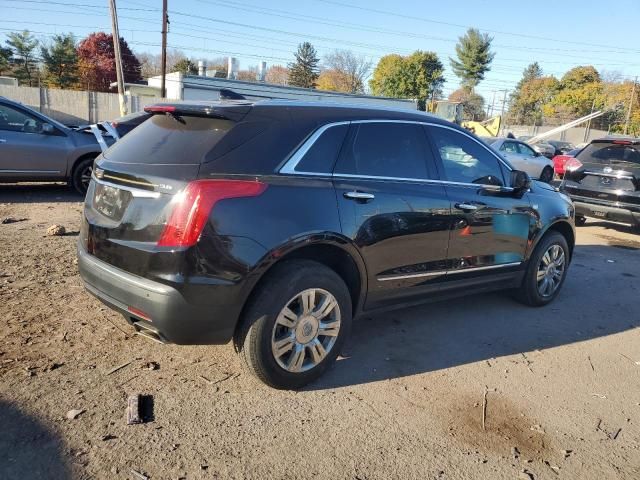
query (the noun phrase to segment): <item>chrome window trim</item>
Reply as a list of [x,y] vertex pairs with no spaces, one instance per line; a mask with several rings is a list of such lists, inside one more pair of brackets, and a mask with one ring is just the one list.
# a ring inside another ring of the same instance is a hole
[[102,180],[98,179],[93,175],[92,177],[93,181],[99,184],[127,191],[131,193],[133,197],[138,198],[158,198],[162,195],[160,192],[150,191],[128,186],[117,184]]
[[431,122],[408,120],[375,119],[344,121],[326,124],[316,129],[289,158],[278,171],[278,173],[290,175],[309,175],[314,176],[378,180],[401,181],[420,183],[426,183],[445,184],[478,188],[484,188],[506,192],[513,191],[512,187],[483,184],[477,184],[434,179],[425,179],[347,174],[339,173],[329,173],[301,171],[296,170],[297,165],[321,135],[330,128],[335,126],[352,124],[373,123],[392,123],[415,124],[446,129],[450,130],[467,137],[485,149],[505,167],[506,167],[510,173],[513,169],[499,154],[483,143],[477,140],[467,133],[451,127]]
[[344,125],[348,125],[352,122],[346,121],[324,124],[323,126],[314,131],[293,154],[284,164],[279,171],[280,173],[291,174],[300,174],[313,175],[332,176],[331,172],[323,173],[298,171],[294,169],[297,165],[324,132],[333,127]]
[[589,171],[585,170],[584,173],[588,175],[600,176],[605,177],[620,179],[622,179],[633,180],[635,177],[629,175],[608,173],[601,172]]
[[378,277],[378,281],[402,280],[407,279],[427,277],[438,276],[461,273],[472,272],[504,268],[522,265],[523,262],[511,262],[509,263],[477,267],[473,267],[449,270],[441,270],[429,272],[401,275],[393,275]]

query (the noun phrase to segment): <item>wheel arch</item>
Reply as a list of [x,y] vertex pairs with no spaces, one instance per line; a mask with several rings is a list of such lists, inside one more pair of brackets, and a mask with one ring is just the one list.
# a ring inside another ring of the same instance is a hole
[[575,245],[575,231],[570,222],[564,219],[560,219],[550,224],[543,230],[538,235],[530,250],[530,254],[534,251],[541,239],[550,231],[555,231],[561,234],[566,240],[569,247],[570,258],[572,258]]
[[72,179],[75,173],[76,169],[81,162],[88,159],[93,159],[97,158],[100,154],[100,152],[93,151],[89,152],[85,152],[80,155],[72,162],[71,167],[68,173],[68,179]]
[[341,235],[332,233],[319,233],[293,239],[285,244],[271,250],[266,254],[256,270],[259,271],[244,296],[244,303],[236,327],[236,333],[241,326],[245,311],[253,295],[267,279],[276,266],[288,261],[301,259],[314,261],[328,267],[340,276],[346,284],[351,296],[353,316],[361,310],[367,290],[367,278],[365,264],[358,250],[349,239]]

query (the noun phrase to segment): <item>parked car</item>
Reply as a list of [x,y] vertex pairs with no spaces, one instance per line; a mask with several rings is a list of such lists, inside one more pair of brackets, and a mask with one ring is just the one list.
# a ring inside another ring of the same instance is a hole
[[85,193],[89,183],[94,159],[101,151],[94,134],[70,128],[22,104],[0,97],[0,182],[53,182],[68,181],[79,193]]
[[[549,143],[545,141],[539,141],[535,143],[530,145],[534,150],[550,159],[555,155],[556,150],[554,146]],[[527,143],[529,139],[533,138],[533,136],[519,136],[517,139],[526,143]]]
[[78,244],[78,265],[87,290],[124,317],[138,332],[159,341],[181,344],[223,344],[232,340],[250,370],[262,381],[276,388],[298,388],[319,377],[336,360],[355,315],[441,298],[500,289],[513,289],[526,305],[544,306],[556,298],[566,276],[574,245],[573,207],[569,199],[546,184],[532,180],[463,128],[426,114],[412,111],[280,101],[167,103],[148,107],[151,117],[99,156],[88,192]]
[[554,156],[559,155],[565,154],[570,151],[576,148],[572,143],[564,141],[558,140],[549,140],[546,142],[555,148]]
[[533,149],[530,145],[520,141],[508,138],[494,138],[490,145],[507,159],[515,168],[526,172],[532,177],[548,183],[553,180],[554,174],[554,166],[553,162]]
[[554,171],[557,177],[563,178],[565,171],[565,165],[569,159],[575,157],[577,153],[582,149],[577,148],[567,151],[566,153],[554,156],[552,160],[554,167]]
[[565,162],[565,171],[563,187],[573,200],[576,208],[576,224],[581,225],[585,223],[587,217],[591,217],[625,223],[640,227],[640,139],[620,139],[604,138],[595,140]]

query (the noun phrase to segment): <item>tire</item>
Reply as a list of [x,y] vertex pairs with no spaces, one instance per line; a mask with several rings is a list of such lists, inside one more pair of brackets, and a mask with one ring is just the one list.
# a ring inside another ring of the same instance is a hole
[[542,171],[539,180],[546,183],[550,183],[553,179],[554,173],[554,171],[552,167],[546,166]]
[[[335,361],[350,330],[352,317],[352,304],[349,290],[340,276],[326,266],[316,262],[304,260],[293,260],[277,265],[259,285],[249,301],[242,318],[242,322],[234,340],[236,349],[243,359],[247,369],[265,384],[278,389],[298,389],[320,377]],[[322,306],[330,307],[335,300],[335,306],[321,317]],[[303,298],[314,308],[304,308]],[[277,346],[282,347],[278,356]],[[288,308],[287,316],[282,314]],[[322,335],[322,330],[330,335]]]
[[[521,286],[516,292],[516,297],[520,302],[530,306],[543,306],[548,304],[554,300],[560,291],[566,277],[568,267],[569,255],[569,250],[567,242],[563,235],[555,231],[549,231],[540,241],[531,256]],[[543,262],[559,258],[561,250],[563,260],[561,274],[556,261],[551,269],[547,269],[547,274],[539,280],[538,274],[543,272],[545,269]],[[545,279],[549,282],[553,281],[553,289],[551,292],[547,282],[547,288],[543,287]],[[558,257],[554,257],[554,252],[558,252]],[[544,257],[549,252],[550,257]]]
[[586,224],[587,220],[587,218],[583,216],[576,216],[575,219],[575,225],[578,226],[583,226]]
[[91,175],[93,166],[94,158],[87,158],[79,161],[75,166],[72,175],[71,181],[71,185],[76,191],[82,195],[85,195],[87,190]]

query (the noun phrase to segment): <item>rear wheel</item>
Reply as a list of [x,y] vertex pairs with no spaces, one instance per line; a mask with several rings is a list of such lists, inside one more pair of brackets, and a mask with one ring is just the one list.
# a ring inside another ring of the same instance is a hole
[[76,191],[82,195],[86,194],[87,189],[91,178],[93,166],[94,158],[87,158],[83,160],[80,160],[74,168],[71,180],[71,184]]
[[297,389],[320,377],[335,360],[350,329],[351,323],[351,300],[349,291],[343,280],[332,270],[319,263],[303,260],[286,262],[276,268],[255,292],[244,315],[243,323],[235,339],[236,347],[250,372],[267,385],[282,389]]
[[552,168],[548,166],[543,169],[543,170],[540,176],[540,181],[547,183],[552,182],[554,173],[553,168]]
[[569,250],[567,242],[563,235],[555,231],[550,231],[542,238],[531,256],[522,284],[516,294],[517,298],[523,303],[532,306],[543,306],[553,301],[558,294],[565,279],[569,260]]

